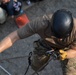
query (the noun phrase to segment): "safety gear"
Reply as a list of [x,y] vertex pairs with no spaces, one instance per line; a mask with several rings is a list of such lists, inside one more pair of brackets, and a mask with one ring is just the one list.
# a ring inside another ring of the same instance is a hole
[[0,24],[3,24],[6,20],[6,13],[0,6]]
[[66,52],[63,50],[59,50],[60,54],[60,58],[61,60],[65,60],[67,57],[67,52]]
[[46,51],[47,51],[45,47],[44,49],[44,47],[40,45],[39,40],[34,42],[34,47],[35,49],[32,53],[31,62],[31,66],[34,71],[38,71],[38,72],[44,69],[45,67],[48,63],[47,64],[48,60],[49,62],[50,56],[46,55]]
[[71,12],[63,9],[56,11],[53,16],[52,19],[52,25],[51,29],[52,27],[52,32],[53,32],[55,37],[60,38],[64,38],[70,35],[73,28],[73,20]]

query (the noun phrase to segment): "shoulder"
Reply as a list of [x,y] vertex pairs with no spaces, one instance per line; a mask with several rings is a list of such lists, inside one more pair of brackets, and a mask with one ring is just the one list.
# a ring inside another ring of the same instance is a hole
[[43,19],[50,20],[52,18],[52,14],[48,14],[48,16],[46,13],[44,16],[43,14]]
[[44,24],[45,25],[49,25],[47,24],[51,23],[52,14],[46,14],[42,16],[42,21]]

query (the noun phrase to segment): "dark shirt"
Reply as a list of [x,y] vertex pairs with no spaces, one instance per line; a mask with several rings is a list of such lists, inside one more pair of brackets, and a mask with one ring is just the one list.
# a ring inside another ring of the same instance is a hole
[[[61,40],[60,40],[53,36],[53,34],[51,28],[52,23],[51,22],[51,17],[52,15],[47,16],[46,14],[45,16],[41,17],[39,17],[36,19],[32,21],[23,27],[18,30],[18,34],[21,39],[27,38],[28,37],[34,34],[38,34],[41,38],[41,43],[42,41],[45,45],[46,44],[47,47],[57,48],[60,49],[68,47],[70,47],[70,45],[75,45],[76,43],[76,29],[74,28],[76,28],[74,24],[74,26],[70,36]],[[49,41],[47,41],[48,38]]]

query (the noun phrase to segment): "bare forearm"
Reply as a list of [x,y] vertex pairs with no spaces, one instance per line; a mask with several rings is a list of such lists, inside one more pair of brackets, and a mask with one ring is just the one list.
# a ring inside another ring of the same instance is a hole
[[76,49],[71,49],[65,52],[67,52],[67,58],[76,58]]
[[2,52],[13,45],[13,43],[19,39],[19,38],[16,31],[14,32],[13,32],[4,38],[0,43],[0,54]]
[[[7,37],[3,39],[0,43],[0,53],[7,49],[8,48],[12,46],[12,42],[9,37]],[[7,42],[7,40],[8,40],[8,41]]]

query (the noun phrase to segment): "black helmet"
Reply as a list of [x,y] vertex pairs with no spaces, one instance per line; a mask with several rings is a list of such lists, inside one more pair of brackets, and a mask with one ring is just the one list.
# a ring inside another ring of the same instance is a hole
[[71,12],[64,9],[60,9],[62,10],[57,10],[54,14],[52,18],[52,30],[54,34],[55,37],[60,38],[64,38],[70,35],[73,28],[73,18]]

